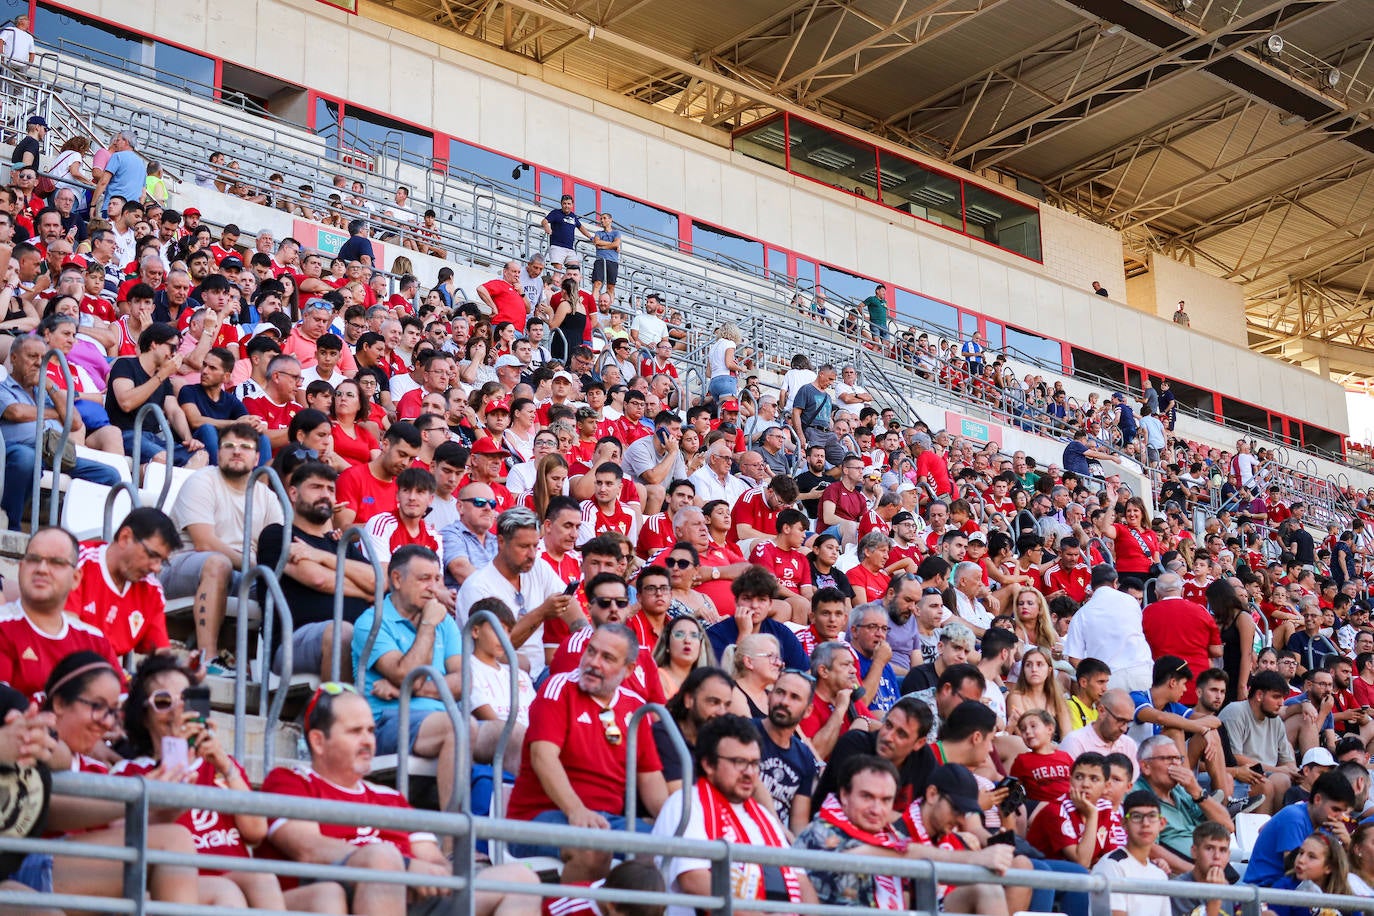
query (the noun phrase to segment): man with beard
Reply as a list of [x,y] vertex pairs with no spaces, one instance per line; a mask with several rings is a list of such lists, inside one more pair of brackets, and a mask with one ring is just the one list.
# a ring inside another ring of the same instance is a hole
[[[224,675],[233,668],[233,656],[218,649],[219,632],[226,615],[227,597],[236,593],[245,559],[243,552],[247,480],[258,460],[261,437],[255,426],[248,422],[236,422],[218,430],[219,465],[198,469],[181,487],[169,513],[181,533],[186,548],[170,556],[160,577],[168,600],[195,596],[193,615],[200,658],[208,673]],[[247,559],[250,569],[254,564],[252,553],[267,525],[282,525],[282,511],[268,484],[259,481],[254,492],[254,529],[250,535],[250,553]]]
[[926,746],[935,720],[930,706],[909,696],[899,699],[887,713],[879,727],[872,732],[850,731],[839,739],[811,800],[817,808],[826,797],[838,791],[837,775],[852,758],[874,755],[891,763],[898,771],[897,795],[894,810],[904,810],[921,792],[937,762]]
[[[584,626],[563,639],[554,652],[548,666],[549,675],[554,675],[575,670],[596,627],[606,623],[628,623],[630,602],[627,582],[614,573],[603,571],[594,574],[585,584],[585,593],[592,626]],[[634,669],[627,679],[627,686],[651,703],[666,703],[657,665],[652,656],[652,646],[645,642],[639,642],[639,650]],[[665,769],[665,779],[669,777]]]
[[1278,811],[1285,795],[1298,773],[1293,747],[1287,737],[1280,713],[1289,694],[1289,684],[1277,671],[1258,671],[1251,680],[1247,699],[1235,701],[1224,707],[1218,718],[1226,729],[1230,748],[1238,765],[1247,768],[1259,767],[1260,780],[1250,784],[1250,795],[1264,795],[1266,803],[1260,812],[1272,814]]
[[[758,733],[751,719],[726,714],[707,722],[698,737],[697,782],[670,796],[660,809],[653,831],[658,837],[674,836],[685,796],[692,794],[685,838],[780,848],[788,847],[787,835],[769,807],[755,800],[761,758]],[[798,868],[737,862],[731,866],[728,879],[736,897],[797,903],[815,903],[817,898],[806,873]],[[716,864],[707,860],[665,855],[659,863],[671,892],[699,895],[710,894]],[[679,906],[669,907],[666,916],[691,916],[692,910]]]
[[409,467],[421,448],[423,440],[420,431],[410,422],[398,421],[391,424],[384,435],[380,452],[365,464],[354,466],[343,472],[339,478],[336,520],[341,530],[355,523],[362,525],[378,514],[396,511],[397,476]]
[[[287,493],[293,504],[294,519],[289,542],[280,522],[265,527],[259,537],[258,564],[273,568],[284,550],[288,557],[279,583],[293,622],[292,652],[294,672],[319,672],[323,679],[331,678],[329,667],[334,644],[348,645],[352,638],[352,624],[373,600],[375,584],[373,570],[356,541],[350,544],[345,552],[343,626],[335,634],[332,619],[337,570],[338,532],[334,527],[336,471],[321,462],[309,461],[297,467],[290,477]],[[274,630],[274,645],[270,647],[274,671],[280,670],[283,659],[279,630]],[[259,583],[255,599],[265,608],[267,595]],[[339,673],[342,680],[352,680],[346,667]]]
[[575,598],[565,593],[565,585],[548,563],[539,559],[540,526],[539,518],[530,509],[514,508],[501,513],[496,519],[497,551],[491,562],[480,568],[466,578],[456,597],[456,616],[460,623],[466,621],[472,605],[481,598],[498,597],[516,612],[517,623],[509,634],[513,645],[529,660],[531,677],[537,677],[546,665],[543,634],[545,620],[561,616],[573,630],[586,626],[586,619]]
[[[821,762],[797,732],[798,725],[811,706],[815,683],[801,672],[786,671],[779,675],[768,695],[768,716],[754,721],[760,732],[761,760],[758,800],[772,802],[777,818],[796,834],[810,821],[812,796]],[[869,733],[856,733],[864,738],[875,737]]]
[[[688,765],[694,765],[696,739],[707,722],[728,712],[731,699],[733,683],[727,674],[718,667],[695,668],[684,680],[680,689],[666,705],[687,747],[689,754]],[[677,792],[684,783],[683,763],[679,760],[665,722],[656,719],[652,727],[655,744],[661,761],[668,792]]]

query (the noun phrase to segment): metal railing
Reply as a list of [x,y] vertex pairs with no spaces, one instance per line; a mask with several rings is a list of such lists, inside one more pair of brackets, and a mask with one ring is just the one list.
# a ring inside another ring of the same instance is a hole
[[56,349],[49,349],[45,353],[40,364],[35,394],[36,414],[34,425],[34,460],[31,497],[33,528],[39,527],[42,477],[45,469],[43,455],[46,427],[48,367],[55,358],[59,368],[66,394],[60,434],[53,459],[51,493],[48,510],[48,526],[54,526],[58,523],[63,454],[70,442],[75,414],[75,385],[73,375],[64,353]]
[[[107,913],[209,916],[213,909],[146,900],[147,874],[151,866],[164,865],[286,875],[317,880],[437,887],[450,891],[455,916],[471,916],[477,891],[684,906],[732,916],[735,909],[823,916],[853,914],[853,907],[732,898],[731,867],[744,863],[824,872],[892,876],[912,885],[915,915],[936,916],[939,885],[989,885],[1087,893],[1092,916],[1109,916],[1112,894],[1136,894],[1171,898],[1235,901],[1244,916],[1259,916],[1268,903],[1358,912],[1368,908],[1368,898],[1236,885],[1111,878],[1104,875],[1012,870],[1000,875],[974,865],[933,862],[915,857],[884,857],[704,840],[479,817],[463,812],[434,812],[211,788],[133,778],[61,772],[53,774],[53,792],[68,797],[105,799],[127,807],[125,846],[103,846],[82,842],[79,834],[61,841],[0,838],[0,851],[45,853],[124,863],[124,893],[120,898],[46,894],[25,890],[0,890],[0,905],[62,908]],[[148,812],[152,808],[189,809],[360,826],[411,833],[423,831],[453,839],[453,875],[435,876],[285,861],[167,852],[148,848]],[[709,861],[712,880],[709,894],[631,892],[563,885],[507,882],[485,877],[473,862],[478,839],[611,851],[627,858],[636,854]]]

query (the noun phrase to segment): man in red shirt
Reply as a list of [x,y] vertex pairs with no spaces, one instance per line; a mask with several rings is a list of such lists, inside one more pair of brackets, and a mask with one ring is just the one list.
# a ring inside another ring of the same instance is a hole
[[823,533],[829,533],[840,537],[843,544],[857,543],[858,523],[868,509],[867,501],[859,487],[864,469],[863,459],[857,455],[849,454],[843,459],[842,470],[839,480],[827,486],[820,497],[817,522],[817,528]]
[[513,507],[516,503],[510,492],[500,481],[505,459],[511,454],[488,436],[483,436],[477,440],[470,452],[468,464],[468,473],[459,482],[459,490],[471,483],[482,483],[491,488],[493,494],[498,501],[497,513]]
[[492,310],[492,324],[508,321],[514,325],[518,334],[523,334],[529,309],[519,282],[520,266],[516,261],[509,261],[504,265],[502,276],[477,286],[477,294],[480,300]]
[[[1142,613],[1141,625],[1154,660],[1167,656],[1176,656],[1184,660],[1192,671],[1203,671],[1210,667],[1212,658],[1221,658],[1222,642],[1216,619],[1203,607],[1182,597],[1183,582],[1176,573],[1163,573],[1156,580],[1156,600],[1145,607]],[[1192,707],[1197,701],[1195,687],[1190,681],[1180,702]]]
[[770,538],[778,533],[778,517],[781,511],[795,503],[799,494],[794,478],[784,475],[773,476],[766,484],[749,489],[735,501],[730,514],[732,523],[728,538],[733,543],[756,538]]
[[579,536],[579,544],[607,531],[615,531],[633,540],[636,534],[637,514],[630,506],[621,501],[624,472],[620,465],[605,461],[596,468],[594,478],[594,496],[581,502],[582,526]]
[[624,411],[622,417],[613,422],[613,435],[620,439],[623,448],[650,434],[651,430],[641,422],[645,414],[647,401],[643,392],[633,389],[625,392],[623,403]]
[[[548,671],[550,676],[576,669],[596,628],[608,623],[624,623],[634,631],[636,627],[628,622],[631,615],[629,594],[626,582],[614,572],[599,572],[590,578],[583,587],[592,626],[578,629],[562,639],[549,662]],[[637,661],[626,682],[628,688],[643,697],[648,702],[667,703],[657,667],[652,655],[653,646],[646,640],[639,642]]]
[[0,606],[0,681],[36,700],[40,698],[49,674],[61,659],[75,651],[92,650],[105,657],[116,670],[122,670],[119,660],[105,636],[97,629],[64,613],[68,596],[80,581],[82,575],[78,566],[79,544],[71,534],[58,527],[42,527],[33,534],[19,563],[19,600]]
[[666,494],[667,501],[663,511],[654,515],[645,516],[642,520],[636,548],[637,554],[645,560],[672,546],[677,540],[673,520],[678,510],[693,503],[695,498],[695,485],[685,477],[669,482]]
[[928,434],[919,432],[912,437],[912,445],[916,456],[918,480],[931,485],[937,495],[948,497],[953,493],[947,461],[934,450],[931,438]]
[[[396,507],[394,512],[382,512],[372,517],[366,528],[376,555],[384,566],[389,563],[393,553],[402,546],[414,543],[434,551],[443,567],[442,542],[435,527],[425,519],[431,507],[436,489],[435,477],[428,471],[417,467],[409,467],[396,476]],[[451,599],[448,589],[442,589],[439,600]]]
[[181,547],[181,539],[171,518],[154,507],[134,508],[120,524],[110,542],[91,541],[82,545],[79,561],[81,577],[66,599],[66,611],[104,633],[115,653],[120,656],[132,651],[148,654],[168,647],[164,592],[157,575],[171,554]]
[[[598,627],[588,640],[578,670],[549,677],[532,705],[521,760],[507,815],[514,819],[606,829],[624,827],[623,796],[627,777],[626,736],[630,717],[646,700],[623,685],[640,653],[634,632],[623,624],[608,623]],[[656,815],[668,795],[647,717],[639,720],[636,775],[641,800],[649,814]],[[560,855],[559,847],[512,844],[510,851],[514,856]]]
[[1091,568],[1083,559],[1082,547],[1076,538],[1062,538],[1059,543],[1060,550],[1058,560],[1047,567],[1043,575],[1046,599],[1050,600],[1061,595],[1066,595],[1078,604],[1082,604],[1087,599],[1091,582]]
[[[403,809],[410,807],[406,799],[393,789],[368,782],[362,777],[369,771],[375,751],[374,716],[367,702],[349,685],[331,682],[320,685],[305,710],[305,736],[310,750],[310,766],[277,767],[263,781],[263,792],[338,802],[342,801]],[[261,857],[331,865],[344,865],[363,874],[368,870],[411,873],[438,877],[451,874],[451,869],[433,833],[280,818],[270,820],[267,838],[259,851]],[[401,916],[406,912],[406,885],[359,881],[352,885],[352,912]],[[295,905],[290,895],[309,888],[298,888],[296,879],[283,877],[288,905]],[[435,888],[416,888],[426,896],[448,893]]]
[[295,398],[300,385],[302,370],[300,362],[293,356],[278,354],[267,364],[266,383],[261,396],[244,398],[244,406],[250,414],[263,420],[267,428],[267,434],[274,454],[287,444],[290,421],[304,408]]
[[811,669],[815,684],[812,707],[798,727],[808,739],[820,760],[827,760],[842,734],[851,729],[865,731],[877,728],[878,723],[862,700],[853,699],[853,693],[859,685],[857,662],[850,646],[838,641],[830,641],[817,646],[811,654]]
[[422,436],[414,425],[405,421],[397,421],[390,426],[384,435],[380,453],[365,464],[354,466],[340,474],[337,482],[334,518],[337,529],[342,530],[354,524],[365,524],[380,513],[396,513],[397,477],[409,467],[421,448]]

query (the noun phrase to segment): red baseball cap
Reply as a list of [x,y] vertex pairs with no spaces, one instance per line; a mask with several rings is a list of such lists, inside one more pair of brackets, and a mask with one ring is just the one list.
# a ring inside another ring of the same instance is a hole
[[498,456],[506,456],[510,454],[489,436],[484,436],[476,441],[469,454],[475,455]]
[[493,411],[498,411],[511,412],[510,400],[507,398],[499,398],[489,403],[485,408],[485,412],[489,413]]
[[202,215],[198,208],[191,207],[183,210],[183,216],[200,216]]
[[731,411],[738,412],[740,409],[738,399],[731,397],[727,397],[720,402],[720,411]]

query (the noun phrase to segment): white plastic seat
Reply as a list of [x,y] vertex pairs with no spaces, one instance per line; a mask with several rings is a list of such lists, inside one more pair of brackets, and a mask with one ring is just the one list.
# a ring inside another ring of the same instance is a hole
[[1235,828],[1232,845],[1233,853],[1233,862],[1248,862],[1261,828],[1267,823],[1271,815],[1251,812],[1239,814],[1235,819]]

